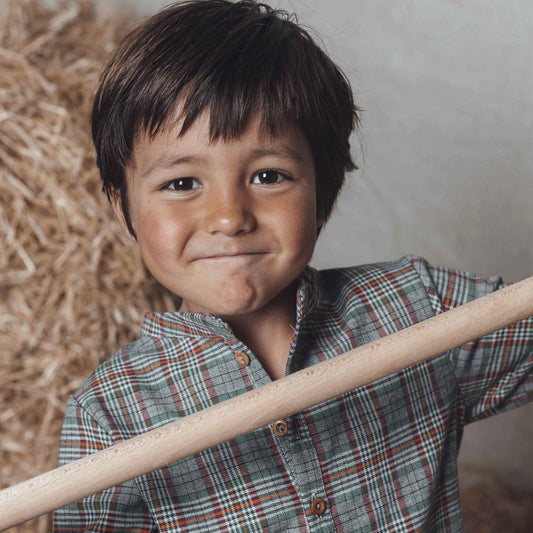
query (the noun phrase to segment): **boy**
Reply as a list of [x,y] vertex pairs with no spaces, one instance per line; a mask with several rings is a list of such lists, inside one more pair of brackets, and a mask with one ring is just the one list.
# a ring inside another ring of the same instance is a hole
[[[137,240],[145,265],[161,283],[182,299],[179,313],[147,314],[140,339],[117,353],[68,401],[59,462],[69,462],[405,327],[501,287],[501,282],[430,266],[420,258],[407,257],[395,262],[318,272],[308,267],[318,233],[328,218],[347,171],[353,168],[348,138],[360,119],[347,80],[307,34],[285,15],[251,1],[195,0],[170,7],[130,34],[104,71],[93,109],[93,135],[104,187],[124,228]],[[95,495],[55,513],[55,531],[362,531],[462,531],[456,462],[463,424],[523,403],[531,392],[532,319],[500,332],[174,464]]]

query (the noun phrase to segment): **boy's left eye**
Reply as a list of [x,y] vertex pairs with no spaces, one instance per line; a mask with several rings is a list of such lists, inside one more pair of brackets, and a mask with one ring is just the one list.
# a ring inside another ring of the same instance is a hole
[[276,184],[288,179],[288,176],[279,171],[275,170],[261,170],[255,174],[252,178],[252,183],[257,184],[269,185]]
[[186,192],[198,188],[202,185],[195,178],[189,177],[183,177],[185,178],[180,178],[172,180],[163,187],[165,189],[174,190],[180,192]]

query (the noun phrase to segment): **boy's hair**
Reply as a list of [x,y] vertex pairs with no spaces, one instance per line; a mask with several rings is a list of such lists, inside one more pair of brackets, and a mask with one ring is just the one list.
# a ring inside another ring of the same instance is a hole
[[118,195],[129,231],[135,236],[129,213],[125,169],[131,162],[136,136],[144,133],[154,137],[164,128],[175,125],[178,102],[182,111],[183,123],[180,134],[184,133],[204,109],[210,113],[210,133],[212,140],[237,138],[244,130],[249,119],[260,111],[262,132],[275,135],[289,123],[296,124],[308,140],[314,159],[317,181],[317,211],[323,222],[327,219],[343,184],[345,172],[356,168],[350,156],[349,136],[360,121],[349,83],[344,75],[311,38],[288,14],[252,0],[245,0],[234,3],[226,0],[189,0],[166,8],[129,34],[114,54],[102,75],[92,111],[92,133],[104,190],[110,198]]

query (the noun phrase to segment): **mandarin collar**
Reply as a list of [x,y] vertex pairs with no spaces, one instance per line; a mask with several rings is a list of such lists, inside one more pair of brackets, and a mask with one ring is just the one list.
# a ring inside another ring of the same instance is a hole
[[[235,338],[231,328],[224,320],[210,313],[200,313],[180,312],[176,311],[159,313],[153,312],[146,312],[140,335],[159,338],[164,337],[197,336],[208,337],[215,337],[230,340]],[[299,329],[300,322],[316,308],[319,300],[318,272],[311,267],[307,266],[300,276],[296,296],[296,314],[297,322],[295,330]]]

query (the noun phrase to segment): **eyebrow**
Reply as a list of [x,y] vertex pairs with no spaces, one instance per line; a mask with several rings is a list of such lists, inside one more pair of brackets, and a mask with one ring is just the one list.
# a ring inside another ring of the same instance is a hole
[[287,145],[278,145],[271,148],[263,147],[252,150],[251,154],[251,158],[254,159],[259,158],[265,156],[269,156],[280,157],[284,159],[293,160],[300,162],[304,162],[304,158],[301,153],[295,150]]
[[171,155],[165,154],[159,158],[145,171],[141,174],[140,178],[146,178],[156,170],[163,169],[168,169],[172,168],[181,164],[198,164],[206,160],[206,158],[199,156],[180,156],[172,157]]
[[[170,169],[176,166],[184,164],[201,164],[206,162],[207,158],[203,156],[199,155],[182,156],[178,155],[174,157],[165,153],[164,155],[159,158],[145,171],[141,174],[140,178],[144,179],[157,170],[161,170]],[[267,156],[277,157],[301,163],[305,161],[301,153],[286,145],[276,145],[278,146],[256,148],[251,151],[247,158],[252,160]]]

